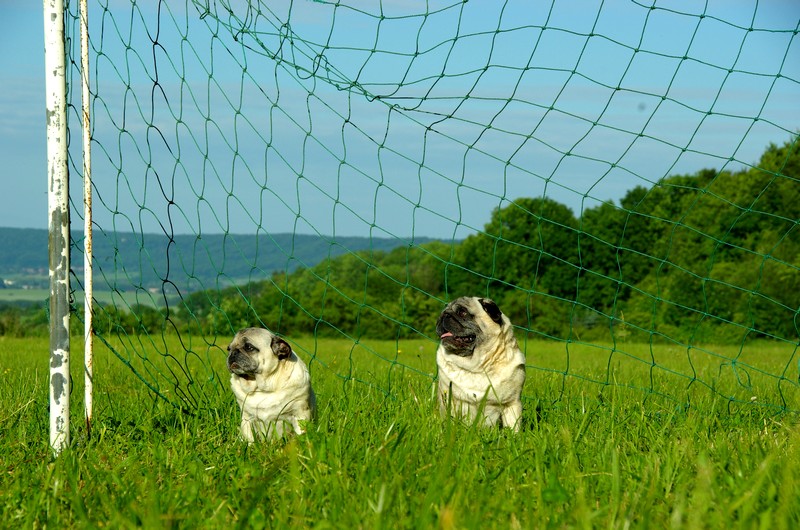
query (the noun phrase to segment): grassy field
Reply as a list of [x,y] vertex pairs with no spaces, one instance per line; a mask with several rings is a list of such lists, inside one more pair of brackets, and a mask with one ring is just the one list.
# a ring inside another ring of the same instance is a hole
[[[164,305],[160,298],[161,293],[151,294],[134,290],[122,294],[110,291],[100,290],[93,293],[94,299],[101,305],[114,304],[129,307],[138,304],[150,306]],[[0,290],[0,303],[37,303],[45,306],[49,297],[49,289],[26,289],[6,288]],[[83,291],[76,291],[74,295],[75,303],[79,305],[83,304],[84,295]]]
[[[800,528],[800,435],[797,415],[766,404],[797,410],[797,373],[792,350],[769,344],[690,351],[644,345],[600,346],[529,342],[524,431],[515,435],[439,419],[433,401],[434,344],[428,341],[358,343],[309,338],[296,341],[297,352],[310,364],[319,407],[317,420],[306,435],[279,443],[247,446],[237,440],[237,412],[224,369],[224,339],[152,340],[124,336],[109,342],[124,361],[99,345],[95,365],[95,423],[88,440],[82,416],[81,344],[73,341],[72,446],[54,460],[47,444],[47,339],[0,339],[0,524],[8,528],[580,528]],[[181,395],[199,399],[194,415],[186,415],[148,390],[124,362],[175,403]],[[191,383],[175,367],[187,365]]]
[[44,304],[48,298],[49,294],[49,289],[27,289],[5,288],[0,290],[0,302],[12,303],[25,302],[35,302]]

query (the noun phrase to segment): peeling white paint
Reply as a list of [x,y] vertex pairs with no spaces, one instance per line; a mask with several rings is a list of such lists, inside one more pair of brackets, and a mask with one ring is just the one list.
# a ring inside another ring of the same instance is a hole
[[64,15],[64,0],[44,0],[46,128],[47,151],[50,271],[50,353],[51,357],[50,378],[50,445],[56,455],[70,443],[69,428],[69,294],[69,198],[67,138]]
[[[51,396],[52,404],[57,405],[63,405],[62,399],[64,396],[69,394],[69,379],[59,372],[51,376]],[[63,419],[60,417],[56,417],[57,421]]]
[[58,350],[51,352],[50,359],[50,368],[60,368],[63,364],[63,360],[66,353],[62,351]]

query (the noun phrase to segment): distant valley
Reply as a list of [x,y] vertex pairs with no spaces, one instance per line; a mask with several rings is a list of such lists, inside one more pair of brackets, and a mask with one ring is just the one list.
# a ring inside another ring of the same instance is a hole
[[[95,291],[120,291],[143,290],[159,293],[166,284],[170,290],[188,292],[268,279],[275,272],[290,272],[300,267],[310,267],[326,259],[350,252],[374,250],[384,252],[413,242],[394,238],[338,237],[284,233],[251,235],[239,234],[178,235],[168,237],[164,234],[120,232],[106,232],[95,230],[93,245]],[[30,299],[41,299],[48,286],[48,231],[43,229],[0,228],[0,291],[7,291],[5,298],[0,293],[0,301],[14,301],[11,291],[22,301],[26,291],[30,291]],[[72,238],[78,246],[72,248],[71,259],[74,283],[80,283],[83,275],[83,233],[73,231]],[[414,245],[429,242],[431,238],[413,238]]]

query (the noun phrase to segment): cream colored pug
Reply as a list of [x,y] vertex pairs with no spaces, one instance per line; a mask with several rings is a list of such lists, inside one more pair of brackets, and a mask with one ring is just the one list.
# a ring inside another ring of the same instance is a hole
[[305,433],[303,423],[312,419],[315,412],[315,395],[312,389],[309,372],[306,365],[297,356],[287,342],[263,328],[246,328],[237,333],[228,347],[227,367],[231,373],[230,383],[242,413],[241,428],[241,437],[250,444],[259,438],[268,440],[278,438],[291,431],[298,434]]
[[522,413],[521,393],[525,380],[525,355],[520,349],[514,335],[512,324],[493,301],[487,298],[461,297],[448,304],[437,321],[436,329],[441,341],[437,351],[438,381],[438,397],[440,412],[444,415],[450,414],[473,422],[480,413],[483,424],[489,426],[499,425],[519,432]]

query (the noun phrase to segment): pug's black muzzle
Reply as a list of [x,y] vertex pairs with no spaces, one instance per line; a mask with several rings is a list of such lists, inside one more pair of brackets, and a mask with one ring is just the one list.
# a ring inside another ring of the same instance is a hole
[[239,350],[232,350],[227,359],[227,366],[230,372],[243,377],[253,376],[257,370],[258,366],[256,362],[247,354]]
[[444,311],[437,322],[436,329],[446,353],[466,357],[472,356],[476,344],[477,334],[474,326],[471,321],[463,322],[454,314],[448,311]]

